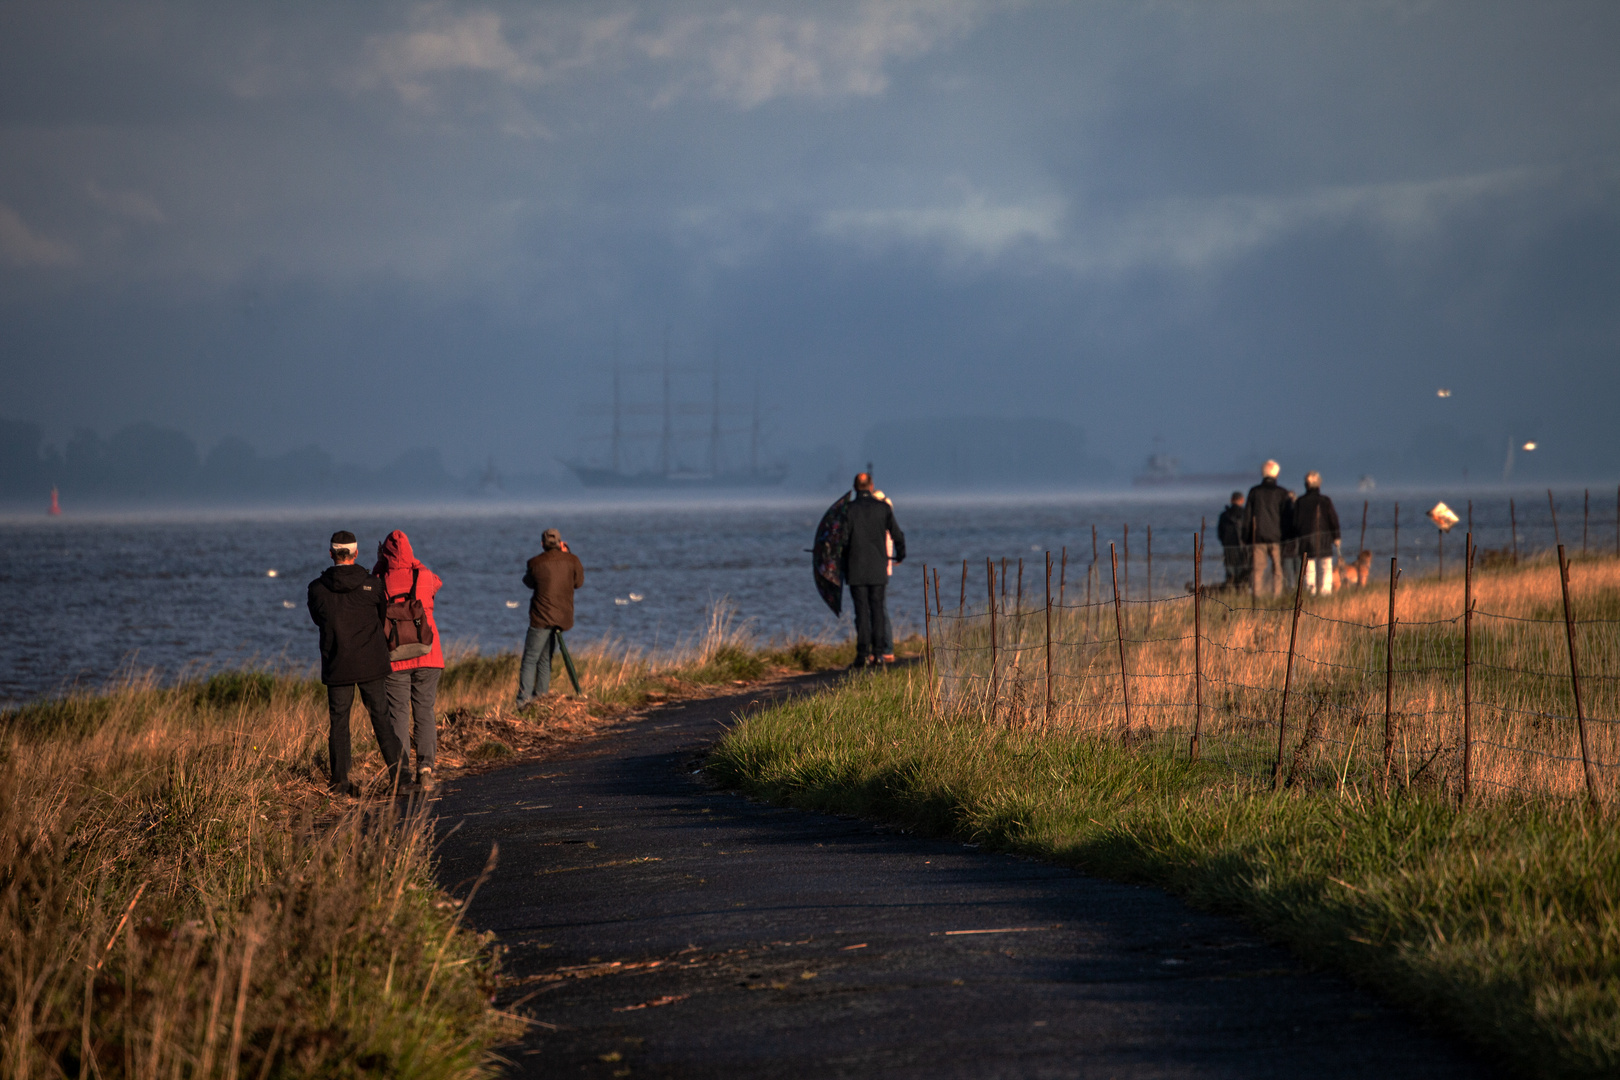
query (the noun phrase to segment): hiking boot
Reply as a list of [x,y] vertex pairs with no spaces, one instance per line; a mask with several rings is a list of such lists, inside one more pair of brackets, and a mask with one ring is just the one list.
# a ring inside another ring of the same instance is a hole
[[433,769],[430,765],[418,768],[416,780],[418,790],[424,794],[430,794],[435,790],[436,784],[434,778]]
[[354,781],[346,779],[341,781],[333,782],[328,789],[332,794],[354,798],[358,798],[361,794],[360,789]]

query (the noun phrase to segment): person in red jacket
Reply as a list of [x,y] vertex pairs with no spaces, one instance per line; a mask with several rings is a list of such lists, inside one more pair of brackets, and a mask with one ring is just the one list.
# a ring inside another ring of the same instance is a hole
[[434,599],[442,584],[441,579],[416,558],[406,533],[394,529],[378,547],[378,560],[371,573],[382,581],[390,602],[399,601],[411,594],[414,579],[416,598],[422,601],[432,636],[431,648],[426,654],[408,659],[393,659],[386,681],[387,708],[390,723],[402,746],[403,765],[408,767],[413,717],[416,752],[416,783],[423,793],[431,793],[435,785],[436,728],[435,709],[437,688],[444,665],[443,649],[434,612]]

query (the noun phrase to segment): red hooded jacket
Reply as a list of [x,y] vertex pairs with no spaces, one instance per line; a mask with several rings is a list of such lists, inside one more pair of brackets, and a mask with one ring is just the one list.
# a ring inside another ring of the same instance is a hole
[[434,598],[442,585],[441,579],[416,559],[407,536],[402,530],[393,530],[379,547],[379,558],[371,574],[383,581],[387,595],[391,598],[410,593],[413,569],[418,571],[416,595],[423,602],[428,622],[432,628],[434,638],[431,650],[428,654],[411,659],[391,661],[392,670],[397,672],[415,668],[441,668],[445,666],[442,641],[434,613]]

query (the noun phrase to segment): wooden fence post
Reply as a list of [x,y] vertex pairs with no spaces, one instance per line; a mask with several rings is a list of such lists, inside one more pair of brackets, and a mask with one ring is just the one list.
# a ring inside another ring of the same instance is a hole
[[990,661],[989,686],[990,690],[990,718],[992,725],[995,720],[999,696],[997,680],[997,644],[996,621],[995,568],[993,559],[987,557],[987,581],[989,609]]
[[925,626],[925,657],[928,677],[929,695],[931,702],[935,701],[934,688],[935,684],[929,601],[929,573],[928,566],[925,562],[922,567],[922,574]]
[[1024,559],[1020,557],[1017,563],[1017,585],[1015,595],[1015,605],[1014,610],[1016,618],[1021,618],[1022,585],[1023,567]]
[[1111,541],[1110,550],[1116,624],[1124,713],[1122,738],[1127,744],[1131,733],[1131,723],[1128,688],[1128,676],[1126,667],[1124,629],[1119,587],[1118,560],[1114,546]]
[[1393,698],[1395,616],[1396,590],[1399,574],[1397,557],[1392,556],[1390,562],[1386,657],[1386,695],[1384,715],[1383,778],[1382,785],[1383,793],[1386,797],[1391,769],[1394,747]]
[[1063,605],[1065,596],[1066,576],[1066,544],[1061,548],[1060,577],[1060,584],[1058,604],[1061,609]]
[[1602,813],[1602,804],[1598,792],[1596,772],[1589,753],[1574,632],[1575,624],[1573,618],[1569,587],[1569,567],[1563,544],[1558,544],[1559,566],[1573,694],[1583,769],[1588,796],[1595,811]]
[[1194,679],[1195,701],[1195,719],[1189,747],[1190,760],[1196,762],[1199,758],[1202,710],[1201,675],[1201,565],[1203,553],[1203,540],[1201,535],[1194,535],[1194,631],[1195,666]]
[[1464,623],[1463,704],[1462,767],[1462,800],[1465,804],[1469,801],[1471,793],[1471,749],[1472,743],[1471,710],[1471,630],[1473,613],[1472,576],[1474,549],[1471,531],[1465,536],[1465,600]]
[[[1146,528],[1146,599],[1150,605],[1153,598],[1152,549],[1152,530],[1150,524]],[[1150,606],[1149,611],[1150,620],[1152,616],[1152,610]]]
[[1296,585],[1296,594],[1293,611],[1288,655],[1285,670],[1285,679],[1279,716],[1279,729],[1278,752],[1273,771],[1273,790],[1280,790],[1283,782],[1283,760],[1285,748],[1287,708],[1291,685],[1291,676],[1297,636],[1297,630],[1302,604],[1304,576],[1306,560],[1301,559]]
[[1045,717],[1042,731],[1049,730],[1052,710],[1052,631],[1051,627],[1052,599],[1050,584],[1051,559],[1049,550],[1045,558],[1045,672]]
[[1399,552],[1399,502],[1394,503],[1394,518],[1392,548],[1392,555],[1397,559]]
[[1555,544],[1562,547],[1561,535],[1556,514],[1556,508],[1552,490],[1550,487],[1547,492],[1551,517],[1555,535]]

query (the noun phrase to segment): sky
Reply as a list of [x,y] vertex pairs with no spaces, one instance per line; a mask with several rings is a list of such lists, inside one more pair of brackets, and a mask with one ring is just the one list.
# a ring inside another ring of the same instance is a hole
[[186,431],[203,446],[236,434],[271,454],[314,442],[355,463],[381,464],[407,444],[439,446],[452,468],[546,469],[560,456],[602,456],[615,354],[634,402],[651,403],[666,340],[683,401],[708,398],[710,365],[720,364],[729,425],[743,425],[757,386],[771,453],[822,445],[857,450],[868,431],[901,420],[1035,416],[1074,424],[1125,475],[1157,448],[1195,471],[1333,462],[1346,469],[1416,457],[1499,470],[1507,443],[1537,439],[1540,466],[1571,477],[1620,478],[1620,5],[1598,2],[1046,2],[818,0],[814,3],[184,3],[0,1],[0,415],[40,423],[49,439],[145,421]]

